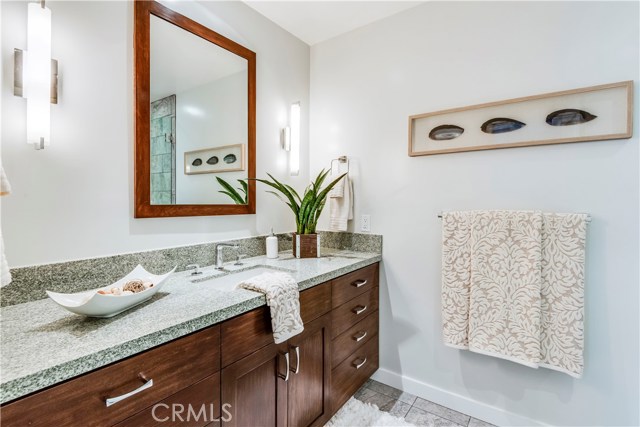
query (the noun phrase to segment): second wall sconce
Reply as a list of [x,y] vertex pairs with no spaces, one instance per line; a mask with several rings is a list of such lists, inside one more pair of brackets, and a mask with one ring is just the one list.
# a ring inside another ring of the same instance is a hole
[[51,59],[51,10],[46,8],[43,0],[38,3],[28,3],[27,40],[27,50],[14,49],[14,95],[23,97],[27,99],[27,143],[34,145],[36,149],[42,149],[50,144],[50,103],[57,104],[57,75],[58,66],[57,61]]
[[291,105],[290,112],[290,126],[283,129],[281,134],[282,146],[283,149],[289,152],[289,157],[290,173],[293,177],[299,175],[300,163],[300,132],[301,110],[300,102],[296,102]]

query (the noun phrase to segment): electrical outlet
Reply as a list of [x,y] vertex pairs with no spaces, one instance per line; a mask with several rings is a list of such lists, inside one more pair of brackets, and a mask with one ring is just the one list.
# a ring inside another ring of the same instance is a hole
[[371,230],[371,219],[370,215],[364,213],[361,217],[361,231],[364,232],[370,232]]

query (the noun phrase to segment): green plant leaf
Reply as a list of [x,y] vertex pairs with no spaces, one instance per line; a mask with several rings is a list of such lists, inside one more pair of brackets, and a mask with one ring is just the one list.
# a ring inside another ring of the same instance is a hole
[[224,191],[220,190],[219,192],[227,195],[237,204],[246,204],[246,192],[245,197],[241,196],[236,189],[231,186],[230,184],[220,177],[216,177],[219,184],[225,189]]

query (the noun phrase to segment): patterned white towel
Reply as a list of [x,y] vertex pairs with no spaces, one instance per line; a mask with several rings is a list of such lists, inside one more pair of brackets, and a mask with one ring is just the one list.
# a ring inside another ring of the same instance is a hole
[[278,273],[263,273],[254,277],[244,280],[235,287],[264,293],[270,310],[274,342],[278,344],[302,332],[304,328],[300,314],[299,291],[298,284],[289,274],[276,272]]
[[505,211],[444,212],[443,224],[442,314],[443,318],[443,337],[446,345],[507,359],[532,367],[545,366],[579,378],[582,374],[584,253],[586,232],[586,214],[543,214],[539,212]]

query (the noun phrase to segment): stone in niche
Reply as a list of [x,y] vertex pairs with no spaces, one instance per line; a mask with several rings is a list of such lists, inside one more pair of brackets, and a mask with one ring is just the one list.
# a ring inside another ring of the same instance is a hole
[[577,109],[561,109],[563,110],[558,110],[551,113],[546,117],[546,123],[553,126],[563,126],[574,125],[588,122],[596,118],[596,116],[586,111]]
[[219,161],[218,157],[216,156],[212,156],[205,162],[210,165],[214,165],[218,163]]
[[494,118],[482,123],[481,130],[486,133],[492,134],[496,134],[510,132],[515,131],[527,125],[526,124],[517,120],[509,118]]
[[195,166],[199,166],[203,164],[202,159],[198,158],[197,157],[194,161],[193,159],[192,165]]
[[232,154],[227,154],[223,159],[225,163],[230,164],[236,162],[237,158],[236,155]]
[[460,136],[464,132],[463,128],[456,125],[445,124],[433,128],[429,134],[429,138],[433,140],[449,140],[454,139]]

